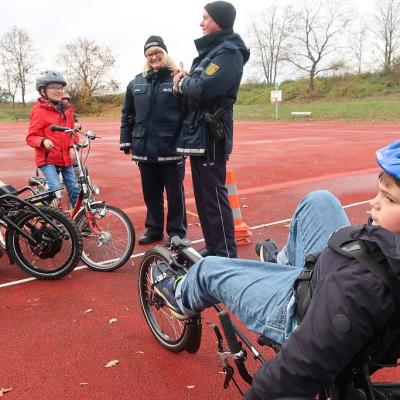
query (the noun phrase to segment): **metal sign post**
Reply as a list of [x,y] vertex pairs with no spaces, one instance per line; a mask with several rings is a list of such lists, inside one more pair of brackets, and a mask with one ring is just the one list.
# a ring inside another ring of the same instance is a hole
[[[275,103],[275,119],[278,120],[278,103],[282,101],[282,91],[280,90],[275,90],[271,91],[271,103]],[[275,86],[279,88],[279,84]]]

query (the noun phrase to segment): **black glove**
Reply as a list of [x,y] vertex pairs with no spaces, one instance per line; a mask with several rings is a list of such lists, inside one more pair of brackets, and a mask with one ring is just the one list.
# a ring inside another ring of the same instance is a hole
[[120,150],[124,152],[124,154],[130,154],[131,150],[131,147],[125,146],[122,147],[121,145]]

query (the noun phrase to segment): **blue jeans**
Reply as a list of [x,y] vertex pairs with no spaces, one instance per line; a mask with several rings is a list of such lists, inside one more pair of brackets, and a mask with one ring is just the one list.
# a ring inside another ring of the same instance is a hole
[[61,190],[61,184],[59,174],[60,171],[62,174],[64,183],[67,190],[71,207],[75,206],[77,200],[80,192],[80,189],[76,180],[75,174],[73,166],[64,167],[60,167],[53,164],[46,164],[40,168],[47,181],[49,191],[50,190]]
[[278,254],[278,263],[268,263],[257,261],[216,257],[206,257],[192,267],[184,278],[178,283],[175,294],[178,304],[186,314],[193,315],[214,304],[223,303],[251,330],[263,335],[279,343],[283,343],[298,324],[293,289],[294,282],[303,268],[305,257],[309,254],[321,251],[326,247],[330,234],[340,227],[349,225],[349,221],[340,203],[330,192],[321,190],[308,194],[297,207],[292,220],[287,244]]

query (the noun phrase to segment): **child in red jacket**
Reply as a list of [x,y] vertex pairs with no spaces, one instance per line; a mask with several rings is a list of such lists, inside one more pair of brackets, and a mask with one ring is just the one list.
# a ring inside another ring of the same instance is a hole
[[64,183],[68,193],[71,206],[74,206],[78,198],[80,190],[77,183],[73,167],[74,158],[73,143],[71,136],[63,132],[52,132],[50,128],[53,124],[70,128],[74,128],[74,119],[72,106],[62,101],[64,93],[64,89],[67,83],[64,78],[59,72],[48,70],[41,73],[36,80],[36,88],[40,95],[33,107],[30,116],[30,121],[29,130],[26,140],[29,145],[35,149],[35,159],[37,167],[40,168],[48,183],[49,190],[59,190],[61,187],[59,172],[62,173]]

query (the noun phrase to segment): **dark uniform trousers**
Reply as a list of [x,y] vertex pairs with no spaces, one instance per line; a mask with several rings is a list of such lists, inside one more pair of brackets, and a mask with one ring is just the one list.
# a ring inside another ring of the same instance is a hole
[[196,205],[206,246],[214,252],[218,256],[233,258],[237,258],[237,252],[234,234],[234,225],[232,212],[228,197],[228,193],[225,185],[226,179],[226,161],[212,161],[207,162],[206,157],[190,157],[193,185]]
[[160,236],[163,234],[164,220],[164,207],[163,200],[164,186],[166,191],[168,206],[166,230],[169,236],[177,235],[183,238],[186,234],[187,228],[187,222],[183,181],[185,174],[185,161],[178,162],[158,163],[143,163],[139,162],[139,166],[142,183],[142,187],[144,199],[147,209],[145,226],[149,233]]

